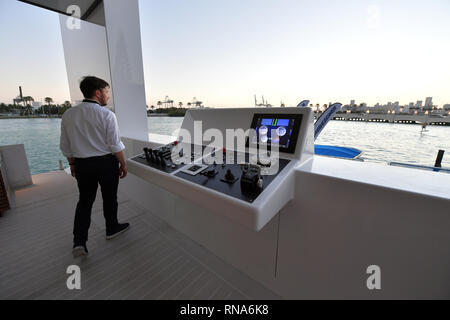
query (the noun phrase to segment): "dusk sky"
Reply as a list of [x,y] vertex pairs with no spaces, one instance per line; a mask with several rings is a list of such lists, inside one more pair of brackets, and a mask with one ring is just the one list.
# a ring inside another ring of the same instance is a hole
[[[181,101],[185,104],[196,97],[210,107],[253,106],[253,94],[263,95],[276,107],[282,101],[290,107],[305,99],[321,104],[337,101],[347,103],[352,99],[372,105],[378,102],[383,103],[399,101],[403,105],[432,95],[434,103],[440,106],[450,101],[450,0],[413,1],[409,0],[383,1],[348,0],[344,1],[332,0],[226,0],[140,0],[141,26],[147,101],[150,106],[167,95],[177,103]],[[18,94],[18,86],[22,85],[25,94],[41,100],[48,96],[61,103],[70,99],[58,18],[57,14],[13,0],[0,0],[0,102],[10,103]]]

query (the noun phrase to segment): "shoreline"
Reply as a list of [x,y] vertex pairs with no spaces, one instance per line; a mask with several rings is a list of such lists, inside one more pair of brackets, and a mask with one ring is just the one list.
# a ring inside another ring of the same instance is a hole
[[5,119],[60,119],[63,117],[61,116],[50,116],[52,117],[46,116],[0,116],[0,120]]
[[[421,124],[425,122],[429,125],[446,126],[450,126],[450,117],[434,117],[419,115],[395,115],[395,116],[387,114],[343,114],[336,114],[331,121],[336,121],[379,122],[384,123],[407,124]],[[63,116],[56,115],[52,116],[0,116],[0,120],[16,119],[61,119]],[[184,115],[159,113],[160,114],[148,114],[147,118],[169,117],[172,118],[184,118]],[[322,113],[315,113],[314,117],[317,119]]]

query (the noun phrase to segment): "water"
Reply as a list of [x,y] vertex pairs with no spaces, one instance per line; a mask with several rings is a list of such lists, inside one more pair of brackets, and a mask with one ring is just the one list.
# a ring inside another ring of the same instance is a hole
[[59,160],[63,160],[64,167],[68,166],[67,159],[60,153],[59,146],[61,119],[0,119],[0,145],[24,144],[31,172],[33,175],[41,173],[59,170]]
[[160,134],[165,135],[176,136],[178,135],[173,133],[181,127],[184,118],[180,117],[149,117],[148,120],[149,132],[152,133]]
[[[428,126],[429,131],[425,133],[420,133],[421,129],[420,125],[395,124],[368,122],[331,121],[323,131],[316,143],[320,144],[353,147],[363,151],[362,157],[365,161],[383,163],[387,163],[392,161],[433,166],[439,148],[446,151],[443,161],[443,167],[450,167],[450,127]],[[24,144],[32,174],[36,174],[59,170],[59,160],[63,160],[65,168],[68,164],[59,149],[60,125],[61,119],[9,119],[0,121],[0,145],[19,144]],[[148,122],[150,132],[167,135],[173,135],[174,131],[180,128],[183,118],[169,117],[149,117]]]
[[410,124],[398,124],[367,122],[330,121],[315,143],[348,147],[353,147],[363,151],[362,157],[365,161],[382,163],[395,162],[400,162],[423,165],[434,166],[437,154],[439,150],[446,150],[442,164],[443,167],[450,167],[450,127],[442,126],[427,126],[428,132],[421,133],[421,126]]

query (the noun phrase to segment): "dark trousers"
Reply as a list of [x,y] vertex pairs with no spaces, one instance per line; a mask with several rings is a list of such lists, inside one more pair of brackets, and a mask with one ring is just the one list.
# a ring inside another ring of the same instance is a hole
[[78,184],[79,194],[79,199],[76,210],[73,234],[74,234],[74,244],[77,245],[85,244],[88,239],[88,232],[91,222],[91,215],[92,207],[96,197],[98,185],[100,183],[103,201],[103,211],[106,224],[106,230],[113,230],[118,225],[117,212],[118,207],[117,198],[117,193],[119,181],[119,163],[116,157],[112,154],[106,156],[81,159],[75,158],[75,176]]

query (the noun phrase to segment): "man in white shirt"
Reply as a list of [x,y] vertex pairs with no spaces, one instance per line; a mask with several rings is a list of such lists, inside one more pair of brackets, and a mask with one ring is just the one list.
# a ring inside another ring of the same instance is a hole
[[105,108],[109,99],[109,84],[101,79],[91,76],[83,78],[79,86],[85,98],[82,103],[66,111],[62,118],[61,128],[60,149],[69,162],[72,175],[77,179],[79,194],[79,200],[76,209],[73,233],[74,237],[73,256],[88,255],[86,243],[88,239],[88,231],[90,226],[92,206],[95,200],[98,186],[100,183],[103,201],[103,208],[106,225],[106,239],[111,239],[129,229],[129,223],[119,224],[117,217],[117,194],[119,179],[126,178],[127,170],[124,152],[125,148],[121,140],[116,117],[114,113]]

